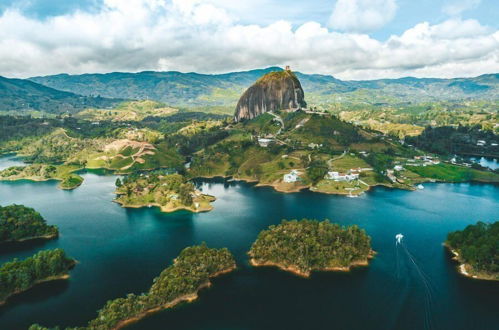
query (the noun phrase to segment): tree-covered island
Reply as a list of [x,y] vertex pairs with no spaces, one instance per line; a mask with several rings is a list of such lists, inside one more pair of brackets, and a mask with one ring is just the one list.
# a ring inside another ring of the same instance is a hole
[[346,227],[331,223],[327,220],[321,221],[304,219],[299,221],[295,220],[289,221],[284,220],[278,225],[273,225],[261,232],[249,251],[252,266],[276,266],[282,270],[289,271],[303,277],[309,277],[312,271],[346,271],[355,266],[367,266],[369,259],[373,257],[374,252],[371,248],[370,238],[364,230],[355,225]]
[[488,224],[483,222],[479,222],[474,225],[468,225],[464,230],[452,232],[448,234],[445,244],[453,254],[455,259],[460,263],[459,269],[460,273],[466,276],[478,279],[493,280],[499,280],[499,221]]
[[57,227],[52,225],[47,225],[46,220],[38,212],[31,208],[21,205],[17,205],[4,206],[0,206],[0,243],[25,241],[33,239],[52,239],[58,237],[59,232]]
[[162,212],[172,212],[183,209],[193,212],[200,212],[209,211],[213,208],[210,203],[214,201],[215,197],[203,194],[190,182],[183,176],[179,174],[162,174],[161,171],[158,171],[145,174],[133,174],[126,176],[123,180],[117,179],[116,182],[117,188],[116,193],[118,196],[115,201],[125,207],[135,208],[149,206],[159,206]]
[[23,260],[14,259],[13,261],[5,263],[0,267],[0,305],[4,304],[10,296],[26,291],[40,283],[49,281],[69,278],[68,272],[75,264],[75,260],[68,258],[62,249],[49,250],[41,251],[33,256]]
[[[106,330],[111,329],[121,329],[150,315],[165,309],[171,308],[182,302],[190,302],[196,300],[200,290],[211,285],[210,278],[233,271],[237,266],[232,255],[226,248],[218,249],[209,248],[204,244],[185,248],[169,267],[162,271],[159,277],[155,278],[149,292],[140,295],[128,294],[126,297],[108,301],[104,307],[99,311],[97,317],[89,322],[87,327],[78,327],[79,330],[92,329]],[[29,330],[37,330],[48,329],[38,325],[32,325]]]

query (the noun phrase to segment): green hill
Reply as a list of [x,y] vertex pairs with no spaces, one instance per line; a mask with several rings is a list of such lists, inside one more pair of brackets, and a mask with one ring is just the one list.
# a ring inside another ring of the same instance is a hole
[[35,110],[54,114],[67,112],[74,113],[86,108],[93,107],[103,108],[110,107],[118,103],[119,100],[115,100],[99,97],[82,96],[70,92],[57,90],[28,80],[18,79],[11,79],[0,76],[0,112],[5,111],[31,111]]
[[[214,75],[193,73],[167,72],[155,72],[91,74],[75,75],[61,74],[57,75],[31,78],[32,81],[54,88],[83,95],[131,99],[149,99],[166,103],[171,106],[182,107],[227,107],[233,110],[241,94],[255,81],[268,72],[283,70],[277,67]],[[327,75],[297,73],[296,74],[304,89],[309,105],[316,105],[337,103],[344,104],[402,104],[449,100],[466,100],[470,99],[495,100],[499,94],[499,74],[490,74],[472,78],[441,79],[408,77],[397,79],[385,79],[365,81],[343,81]]]

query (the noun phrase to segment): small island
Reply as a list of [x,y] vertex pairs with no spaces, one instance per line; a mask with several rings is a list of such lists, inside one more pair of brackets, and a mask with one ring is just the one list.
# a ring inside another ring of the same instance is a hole
[[0,205],[0,243],[17,242],[22,242],[37,239],[53,239],[58,237],[59,233],[57,227],[52,225],[47,225],[46,220],[37,212],[32,208],[27,207],[23,205],[14,205],[16,204],[3,207]]
[[75,189],[83,183],[83,178],[73,172],[80,170],[82,167],[75,165],[60,165],[38,164],[33,164],[25,166],[16,166],[8,168],[0,172],[0,180],[9,181],[23,180],[40,181],[56,180],[60,182],[58,186],[60,189],[69,190]]
[[370,238],[364,230],[355,225],[346,227],[331,223],[327,220],[321,221],[304,219],[299,221],[295,220],[289,221],[284,220],[278,225],[273,225],[259,234],[257,239],[252,246],[249,254],[251,258],[250,263],[254,266],[275,266],[283,270],[288,271],[300,276],[308,278],[312,271],[348,271],[354,266],[368,266],[368,260],[374,256],[374,252],[371,248]]
[[0,267],[0,305],[5,304],[8,298],[12,296],[28,290],[38,284],[45,282],[69,278],[68,271],[75,266],[75,260],[68,258],[62,249],[49,250],[41,251],[33,256],[23,260],[16,260],[5,263]]
[[160,208],[162,212],[173,212],[179,210],[187,210],[193,212],[203,212],[212,210],[213,208],[210,203],[214,201],[215,197],[203,194],[200,191],[196,190],[194,185],[183,176],[179,174],[165,174],[159,171],[143,174],[133,174],[126,176],[123,180],[117,179],[116,184],[117,188],[116,193],[119,196],[114,200],[124,207],[135,208],[156,206]]
[[459,271],[462,275],[476,279],[491,280],[499,280],[499,262],[497,249],[497,245],[499,241],[499,221],[488,224],[483,222],[479,222],[474,225],[469,225],[463,230],[449,233],[446,240],[445,245],[455,257],[453,259],[459,262]]
[[[236,269],[236,264],[233,256],[226,248],[218,249],[209,248],[204,244],[185,248],[175,260],[172,265],[168,267],[154,280],[149,292],[139,295],[129,294],[125,297],[109,301],[98,313],[97,318],[90,321],[87,327],[82,327],[77,329],[121,329],[150,315],[175,306],[182,302],[190,302],[196,300],[201,289],[211,286],[210,279],[223,274],[228,273]],[[48,329],[37,324],[31,326],[30,330]]]

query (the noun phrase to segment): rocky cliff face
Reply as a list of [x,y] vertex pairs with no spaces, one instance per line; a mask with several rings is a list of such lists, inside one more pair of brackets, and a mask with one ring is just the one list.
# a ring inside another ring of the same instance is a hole
[[235,113],[235,120],[240,121],[244,119],[251,119],[263,113],[286,109],[299,109],[306,106],[304,99],[304,93],[300,83],[296,76],[290,70],[278,72],[271,72],[265,75],[249,88],[245,92],[241,97],[237,105]]

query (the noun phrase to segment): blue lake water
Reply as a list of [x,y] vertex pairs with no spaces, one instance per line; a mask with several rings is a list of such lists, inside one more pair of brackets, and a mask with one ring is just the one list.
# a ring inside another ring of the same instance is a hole
[[[239,268],[234,273],[215,279],[212,287],[201,292],[199,300],[152,316],[130,327],[134,329],[427,329],[497,329],[499,322],[499,283],[471,280],[460,275],[442,244],[449,231],[460,229],[479,220],[490,221],[499,220],[499,186],[482,184],[425,184],[425,189],[413,192],[378,188],[359,198],[350,198],[306,192],[282,194],[265,187],[257,188],[248,184],[217,179],[198,181],[203,191],[217,197],[213,211],[200,214],[180,212],[165,215],[155,208],[125,209],[112,202],[116,176],[83,173],[85,180],[82,186],[72,191],[57,190],[57,182],[0,182],[0,205],[19,203],[36,208],[51,224],[59,225],[61,236],[57,240],[25,246],[4,246],[0,248],[0,263],[29,256],[42,249],[60,247],[80,262],[71,272],[71,280],[44,284],[11,300],[8,305],[0,308],[0,329],[24,329],[34,322],[49,326],[80,326],[96,316],[96,312],[107,300],[148,290],[152,281],[184,247],[206,241],[211,247],[227,247],[235,254]],[[357,224],[371,234],[373,247],[378,253],[368,268],[357,269],[350,273],[316,273],[308,280],[271,268],[253,268],[248,265],[247,252],[260,230],[283,219],[304,218],[331,219],[344,225]],[[394,244],[396,233],[403,233],[407,252]],[[15,160],[5,157],[0,159],[0,167]]]
[[493,158],[487,158],[483,157],[477,158],[478,157],[473,157],[469,159],[485,167],[487,167],[493,170],[498,169],[499,167],[499,163],[497,159]]

